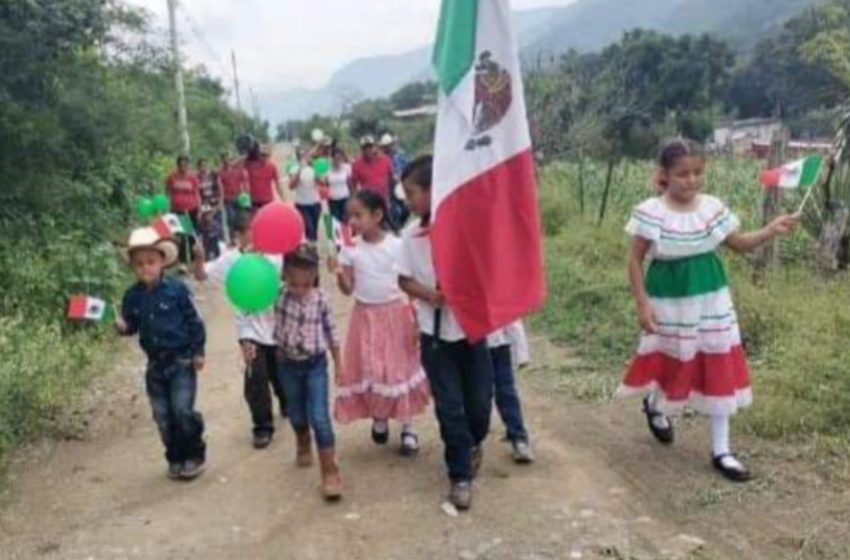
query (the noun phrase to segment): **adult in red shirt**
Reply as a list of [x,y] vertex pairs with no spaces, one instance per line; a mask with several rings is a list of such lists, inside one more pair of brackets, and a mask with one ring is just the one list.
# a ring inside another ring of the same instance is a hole
[[268,148],[264,148],[259,155],[253,154],[246,159],[245,164],[252,203],[255,210],[259,209],[271,202],[279,200],[279,176],[277,167],[271,160],[271,153]]
[[217,178],[220,188],[223,193],[224,203],[228,226],[232,225],[236,219],[239,208],[238,209],[237,199],[240,193],[248,191],[248,179],[244,167],[238,165],[234,165],[227,153],[220,154],[220,166],[217,174]]
[[[197,232],[199,225],[199,214],[201,202],[200,183],[198,175],[189,168],[189,160],[187,156],[182,155],[177,158],[177,167],[165,180],[166,190],[170,200],[172,212],[188,214]],[[179,243],[181,261],[185,264],[191,261],[191,252],[188,248],[194,243],[190,238]]]
[[373,191],[382,196],[389,205],[391,191],[393,184],[393,164],[391,159],[377,149],[374,137],[367,136],[361,139],[361,156],[352,164],[352,181],[355,192],[364,189]]

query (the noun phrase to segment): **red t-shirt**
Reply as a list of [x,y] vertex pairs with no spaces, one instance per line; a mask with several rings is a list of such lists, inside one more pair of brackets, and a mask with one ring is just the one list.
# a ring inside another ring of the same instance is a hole
[[352,169],[352,175],[354,183],[357,189],[364,189],[371,190],[379,194],[387,200],[389,200],[393,167],[392,160],[384,154],[379,154],[370,161],[368,161],[362,157],[358,158],[353,164]]
[[255,204],[262,204],[274,201],[273,184],[278,181],[278,171],[276,166],[270,161],[257,160],[255,161],[247,161],[245,164],[252,201]]
[[229,167],[226,169],[220,169],[218,173],[218,178],[223,191],[225,200],[233,202],[244,189],[247,182],[247,178],[245,170],[240,167]]
[[166,186],[169,198],[170,198],[172,211],[177,212],[191,212],[197,210],[200,205],[200,182],[196,174],[192,172],[182,175],[179,170],[175,170],[166,178]]

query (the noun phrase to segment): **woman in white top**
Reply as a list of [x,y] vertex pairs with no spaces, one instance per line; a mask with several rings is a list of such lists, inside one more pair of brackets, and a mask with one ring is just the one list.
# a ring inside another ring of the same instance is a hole
[[299,165],[290,178],[290,187],[294,192],[295,204],[304,221],[306,238],[311,242],[316,242],[318,238],[318,229],[322,206],[319,192],[320,180],[313,169],[312,162],[318,155],[315,151],[311,151],[306,158],[299,161]]
[[340,223],[347,223],[348,219],[346,210],[351,192],[352,176],[352,169],[345,150],[335,144],[331,147],[332,167],[328,175],[329,195],[329,209],[332,216]]
[[342,423],[369,418],[373,419],[372,438],[376,444],[385,444],[389,437],[389,419],[403,423],[401,434],[401,454],[413,457],[419,450],[418,440],[411,418],[424,412],[430,400],[430,392],[426,375],[420,365],[416,325],[413,312],[399,286],[397,264],[401,249],[401,239],[388,231],[386,201],[378,194],[365,190],[357,193],[349,204],[350,223],[360,235],[353,247],[344,247],[340,256],[337,277],[340,290],[347,295],[353,295],[356,301],[349,326],[342,371],[338,373],[335,408],[335,418]]

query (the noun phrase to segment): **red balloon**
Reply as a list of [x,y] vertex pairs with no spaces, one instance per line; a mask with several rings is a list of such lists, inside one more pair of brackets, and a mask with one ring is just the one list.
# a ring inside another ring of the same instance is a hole
[[289,253],[294,250],[301,244],[304,237],[305,226],[302,217],[295,207],[291,204],[280,202],[273,202],[266,205],[258,211],[253,220],[251,225],[254,248],[263,253],[276,255]]

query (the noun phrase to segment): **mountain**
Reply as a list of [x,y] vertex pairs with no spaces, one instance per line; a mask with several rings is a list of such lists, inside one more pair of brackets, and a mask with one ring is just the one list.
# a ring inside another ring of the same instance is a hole
[[[712,32],[742,49],[750,47],[776,27],[808,6],[823,3],[828,0],[576,0],[567,6],[518,12],[514,16],[523,60],[532,61],[541,56],[575,49],[583,52],[598,50],[618,40],[624,31],[639,27],[672,34]],[[335,73],[325,88],[314,90],[292,90],[265,96],[261,99],[262,113],[273,122],[307,117],[315,113],[336,113],[346,99],[386,97],[404,85],[431,76],[429,46],[401,54],[372,57],[353,61]]]
[[[315,113],[335,113],[347,99],[356,98],[361,99],[386,97],[410,82],[428,79],[432,74],[430,62],[432,47],[426,46],[402,54],[377,56],[355,60],[334,73],[326,87],[319,89],[308,89],[302,88],[267,94],[259,94],[260,110],[264,117],[274,123],[292,119],[306,118]],[[530,44],[545,31],[561,8],[542,8],[534,10],[521,11],[514,14],[514,21],[521,45]]]

